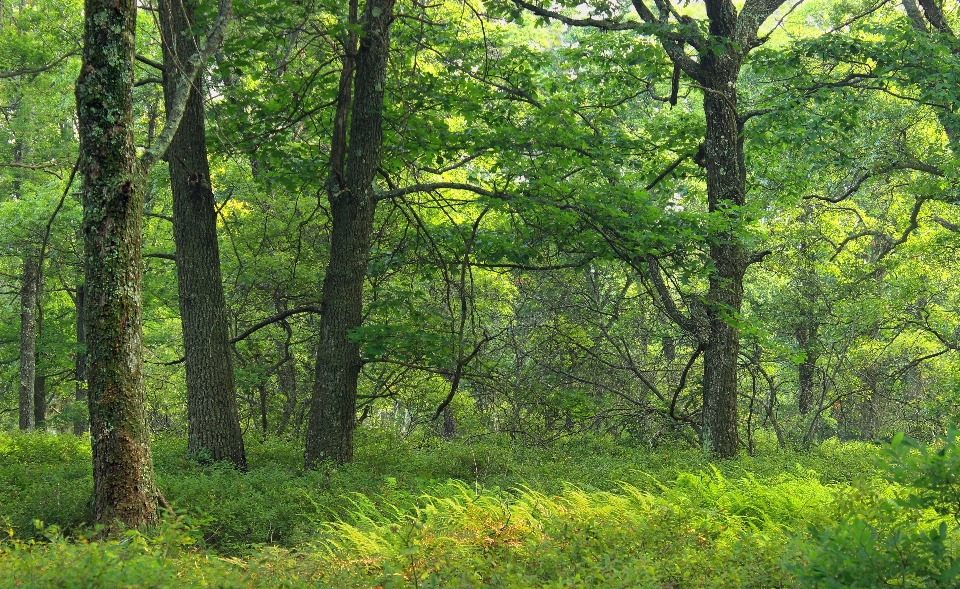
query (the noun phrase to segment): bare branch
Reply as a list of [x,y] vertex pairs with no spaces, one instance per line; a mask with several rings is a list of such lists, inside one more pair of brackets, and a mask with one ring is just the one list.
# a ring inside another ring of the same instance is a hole
[[880,260],[892,251],[897,246],[906,242],[912,232],[918,228],[919,224],[918,217],[924,203],[928,200],[927,197],[917,197],[911,213],[910,221],[908,225],[901,234],[901,237],[887,245],[879,255],[877,259]]
[[678,308],[661,275],[658,261],[653,255],[648,255],[645,260],[647,265],[647,272],[656,292],[656,298],[661,304],[667,316],[683,329],[699,339],[700,335],[697,328],[696,322],[691,318],[684,315]]
[[234,344],[248,337],[257,331],[265,327],[283,320],[292,315],[304,313],[322,313],[322,308],[314,305],[307,305],[280,312],[261,321],[247,329],[237,336],[229,340],[229,343]]
[[656,187],[659,183],[677,168],[684,160],[691,158],[694,154],[687,153],[681,156],[670,165],[650,183],[646,186],[644,190],[649,191]]
[[151,84],[155,84],[162,85],[163,81],[161,78],[152,77],[148,77],[140,80],[134,83],[134,87],[138,87],[147,85]]
[[164,73],[165,69],[163,64],[150,59],[138,54],[136,56],[136,60],[141,62],[154,68]]
[[609,31],[632,30],[636,28],[639,23],[635,22],[622,22],[606,19],[578,19],[566,16],[558,12],[547,9],[523,0],[512,0],[515,4],[541,17],[558,21],[569,26],[580,27],[591,27]]
[[7,163],[0,162],[0,167],[6,167],[41,171],[55,176],[59,179],[63,179],[61,173],[55,169],[59,165],[55,163],[39,164],[35,165],[25,164],[15,162]]
[[168,253],[157,252],[155,253],[144,253],[143,256],[145,258],[156,258],[170,260],[176,262],[176,255]]
[[0,79],[3,79],[33,74],[45,72],[55,67],[62,62],[70,57],[77,55],[78,51],[72,51],[43,66],[32,68],[25,68],[13,70],[0,71]]
[[140,175],[145,177],[156,162],[164,156],[178,129],[186,108],[186,102],[195,79],[200,69],[221,46],[232,15],[232,0],[219,0],[217,16],[206,39],[202,48],[185,63],[176,84],[171,107],[167,113],[166,124],[154,143],[139,159],[138,166]]

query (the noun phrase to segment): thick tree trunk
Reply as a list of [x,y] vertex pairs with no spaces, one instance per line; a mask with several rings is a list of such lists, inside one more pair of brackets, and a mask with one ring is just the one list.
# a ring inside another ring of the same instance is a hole
[[140,527],[156,519],[157,497],[147,423],[144,384],[141,304],[142,298],[142,174],[137,163],[133,132],[133,85],[137,4],[132,0],[86,0],[83,63],[76,89],[79,124],[83,204],[84,257],[86,264],[85,330],[88,354],[88,383],[93,454],[94,508],[96,521],[112,528],[118,521],[127,527]]
[[20,349],[19,360],[20,365],[19,398],[19,429],[24,430],[32,429],[35,424],[35,391],[37,324],[36,316],[38,296],[39,259],[36,252],[31,251],[24,259],[20,294],[21,302]]
[[704,355],[703,396],[703,445],[706,450],[721,457],[731,457],[737,454],[739,447],[737,411],[739,336],[736,324],[743,300],[743,279],[747,264],[747,255],[736,234],[736,220],[745,201],[745,172],[743,147],[738,120],[736,83],[741,59],[730,53],[702,58],[705,79],[704,106],[706,129],[704,146],[709,212],[725,219],[731,226],[711,237],[710,256],[713,267],[706,300],[709,329]]
[[359,345],[348,337],[351,330],[361,325],[363,287],[373,222],[374,203],[364,194],[368,201],[361,204],[353,195],[345,194],[332,201],[333,223],[330,258],[323,284],[321,329],[313,395],[307,429],[305,461],[307,468],[313,468],[326,459],[336,463],[350,462],[353,455],[353,434],[356,417],[356,394],[361,362]]
[[[236,401],[236,394],[227,311],[223,289],[216,224],[215,198],[212,189],[206,148],[202,83],[198,77],[188,96],[183,117],[167,152],[173,197],[173,220],[179,299],[186,363],[186,383],[188,402],[188,450],[192,454],[217,461],[226,460],[243,470],[247,467]],[[164,93],[166,106],[169,112],[182,66],[199,48],[192,34],[194,3],[181,0],[162,0],[159,5],[165,73]]]
[[84,325],[83,321],[85,304],[85,286],[81,283],[77,288],[75,304],[76,310],[76,326],[77,350],[75,358],[75,376],[76,380],[75,397],[76,406],[74,412],[73,431],[75,435],[80,436],[87,430],[88,425],[87,420],[82,417],[83,409],[88,406],[88,400],[86,384],[86,342],[84,334]]
[[453,412],[449,404],[443,408],[443,422],[442,435],[444,439],[450,440],[456,437],[457,433],[457,427],[456,420],[453,414]]
[[[365,8],[360,45],[356,55],[355,96],[351,109],[349,143],[343,168],[337,162],[341,147],[336,132],[334,137],[329,194],[333,222],[329,263],[323,283],[321,328],[314,387],[306,438],[305,463],[307,468],[316,468],[322,461],[349,462],[353,455],[353,435],[356,421],[357,383],[362,363],[359,346],[348,337],[351,331],[361,325],[363,284],[366,272],[376,204],[373,187],[381,149],[383,104],[389,43],[389,28],[393,18],[394,0],[368,0]],[[349,101],[349,90],[345,91],[342,80],[338,115],[345,113],[344,94]],[[346,73],[351,67],[349,55],[343,68]],[[337,120],[342,123],[347,119],[339,115]]]

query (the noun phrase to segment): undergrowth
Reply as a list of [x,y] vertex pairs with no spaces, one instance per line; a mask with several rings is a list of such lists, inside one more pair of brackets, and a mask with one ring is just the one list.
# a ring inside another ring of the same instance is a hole
[[[909,496],[904,474],[895,482],[878,476],[876,446],[830,442],[804,453],[765,448],[757,455],[713,464],[697,451],[627,448],[600,437],[533,450],[494,436],[459,442],[421,441],[418,445],[385,434],[365,432],[358,442],[356,462],[340,468],[304,473],[298,445],[274,440],[248,442],[249,474],[221,466],[203,466],[187,459],[183,441],[159,438],[154,446],[158,483],[180,516],[165,519],[154,529],[107,541],[91,541],[96,531],[89,528],[91,487],[89,440],[46,434],[0,434],[0,518],[7,537],[0,542],[0,586],[53,587],[769,587],[827,586],[844,563],[844,534],[854,529],[846,511],[864,506],[866,525],[880,540],[911,510],[914,545],[943,529],[939,563],[952,564],[956,547],[930,505],[909,506],[896,498]],[[891,515],[865,507],[888,504]],[[816,573],[814,560],[834,568]]]

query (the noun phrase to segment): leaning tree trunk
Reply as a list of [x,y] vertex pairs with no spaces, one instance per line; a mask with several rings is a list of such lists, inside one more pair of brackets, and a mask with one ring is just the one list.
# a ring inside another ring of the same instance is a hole
[[141,305],[142,295],[142,260],[141,245],[143,195],[133,133],[133,85],[137,4],[132,0],[86,0],[83,63],[76,87],[81,157],[79,169],[83,177],[83,222],[86,296],[85,303],[85,327],[88,356],[88,382],[93,460],[95,520],[111,528],[118,521],[127,527],[138,527],[153,521],[158,507],[147,423],[144,385]]
[[24,259],[20,294],[21,300],[20,350],[19,359],[20,366],[19,397],[18,409],[19,415],[19,429],[24,430],[32,429],[35,424],[34,404],[35,392],[37,325],[36,316],[38,293],[39,259],[36,253],[31,251]]
[[315,381],[306,438],[305,463],[307,468],[315,468],[324,461],[339,463],[351,461],[353,454],[353,435],[356,421],[357,385],[362,364],[358,344],[349,338],[350,331],[361,325],[363,284],[366,272],[376,205],[373,186],[381,151],[383,103],[389,45],[389,28],[393,18],[394,0],[367,0],[359,48],[356,53],[355,98],[350,106],[349,74],[353,66],[350,57],[352,41],[348,42],[336,121],[344,126],[349,106],[350,118],[349,148],[342,152],[343,141],[336,131],[332,142],[331,175],[327,186],[332,216],[332,228],[330,257],[322,289],[322,312]]
[[[167,154],[173,195],[173,219],[179,302],[184,341],[188,406],[188,450],[192,454],[216,461],[228,460],[243,471],[247,468],[238,415],[232,353],[229,337],[228,317],[223,288],[216,225],[215,199],[212,189],[206,149],[202,82],[199,76],[189,92],[184,113]],[[181,0],[162,0],[159,5],[165,74],[164,93],[168,113],[175,96],[178,73],[185,62],[198,51],[198,42],[192,34],[194,3]]]

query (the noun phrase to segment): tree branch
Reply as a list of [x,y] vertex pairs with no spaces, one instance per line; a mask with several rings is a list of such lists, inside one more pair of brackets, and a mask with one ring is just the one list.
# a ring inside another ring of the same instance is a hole
[[237,336],[229,340],[229,343],[234,344],[248,337],[257,331],[265,327],[282,320],[294,314],[309,313],[322,313],[322,308],[314,305],[307,305],[280,312],[261,321],[242,332]]
[[558,12],[544,8],[523,0],[512,0],[516,5],[525,9],[540,17],[558,21],[569,26],[580,27],[591,27],[609,31],[632,30],[636,28],[639,23],[635,22],[622,22],[606,19],[578,19],[566,16]]
[[32,68],[26,68],[11,70],[0,71],[0,79],[4,79],[9,78],[45,72],[55,67],[62,62],[70,57],[77,55],[78,51],[72,51],[43,66]]
[[[190,90],[200,69],[221,46],[232,15],[232,0],[219,0],[217,16],[205,41],[203,47],[186,62],[175,87],[171,108],[167,113],[167,119],[163,129],[152,146],[138,159],[138,173],[144,178],[158,160],[164,156],[176,133],[186,109],[186,105]],[[166,74],[172,75],[173,71]]]
[[163,64],[150,59],[138,54],[135,57],[137,61],[139,61],[156,69],[162,72],[165,72],[165,68]]

